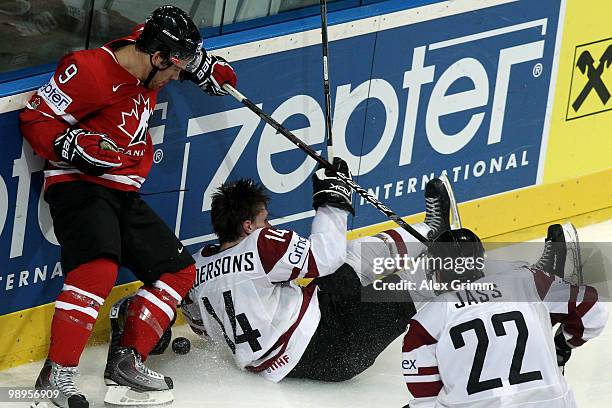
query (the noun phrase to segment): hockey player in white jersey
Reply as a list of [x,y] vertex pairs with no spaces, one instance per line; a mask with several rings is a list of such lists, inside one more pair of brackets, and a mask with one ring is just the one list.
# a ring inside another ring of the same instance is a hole
[[[516,263],[506,273],[484,276],[476,261],[460,275],[452,264],[460,259],[462,265],[472,264],[465,260],[482,258],[484,254],[483,246],[475,233],[465,229],[449,231],[441,235],[429,253],[434,259],[453,259],[432,272],[432,280],[441,285],[458,282],[471,285],[461,290],[445,292],[426,305],[411,319],[409,329],[404,338],[402,366],[405,381],[413,398],[409,404],[409,408],[432,407],[507,407],[560,408],[576,406],[573,395],[559,368],[565,364],[573,349],[601,333],[607,320],[607,309],[598,299],[597,291],[593,287],[571,284],[554,275],[571,276],[579,267],[579,248],[575,231],[571,223],[563,226],[557,224],[550,227],[544,255],[534,266]],[[558,322],[560,326],[553,342],[552,327]],[[550,274],[540,268],[555,272]]]
[[[213,195],[211,213],[212,223],[221,246],[208,246],[195,255],[197,271],[196,284],[184,301],[183,312],[192,328],[228,345],[239,368],[260,374],[271,381],[278,382],[287,376],[327,381],[342,381],[353,377],[372,365],[377,356],[395,339],[405,332],[408,320],[415,312],[412,302],[384,303],[365,303],[360,300],[362,283],[371,279],[359,264],[356,248],[349,251],[352,264],[347,264],[347,214],[352,211],[350,188],[339,179],[328,175],[321,168],[313,176],[313,206],[316,211],[310,236],[305,238],[292,231],[273,228],[267,222],[267,197],[264,190],[250,179],[223,184]],[[449,198],[441,180],[435,179],[427,185],[428,212],[425,223],[417,226],[421,233],[436,235],[448,228]],[[404,242],[411,242],[410,251],[422,251],[426,248],[403,230],[398,228],[377,235],[377,241],[385,255],[408,250]],[[313,284],[302,288],[293,282],[298,278],[314,278]],[[343,173],[348,174],[348,167],[336,157],[334,163]]]

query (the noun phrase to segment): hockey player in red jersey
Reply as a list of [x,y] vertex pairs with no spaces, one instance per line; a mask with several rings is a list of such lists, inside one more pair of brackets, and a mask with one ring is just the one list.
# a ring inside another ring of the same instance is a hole
[[[503,407],[572,408],[576,406],[573,395],[559,368],[564,366],[572,350],[601,333],[607,321],[607,308],[599,301],[596,288],[568,283],[558,276],[572,276],[581,268],[577,235],[573,226],[569,223],[563,226],[557,224],[550,226],[543,257],[533,266],[523,263],[509,264],[504,272],[485,276],[477,265],[465,260],[483,258],[484,250],[478,236],[466,229],[449,231],[441,235],[429,252],[433,259],[454,259],[433,271],[431,277],[437,284],[448,284],[452,282],[471,283],[470,287],[455,291],[442,290],[442,294],[426,305],[411,319],[409,329],[404,338],[402,368],[408,388],[413,397],[409,404],[409,408],[430,407]],[[473,264],[460,273],[452,265],[461,259],[461,265]],[[559,327],[553,341],[552,326],[558,323]]]
[[[225,342],[233,353],[235,362],[239,368],[262,375],[266,379],[277,382],[286,377],[303,378],[325,381],[344,381],[357,375],[372,365],[380,353],[395,339],[405,332],[408,320],[416,311],[407,293],[403,302],[361,302],[362,287],[374,281],[372,269],[364,266],[371,263],[371,259],[360,260],[359,241],[346,241],[347,215],[352,212],[350,188],[340,179],[326,174],[323,168],[313,174],[313,206],[316,210],[310,237],[302,237],[293,231],[271,227],[267,221],[267,197],[262,187],[250,180],[242,180],[225,184],[213,194],[211,212],[212,223],[221,245],[208,246],[195,256],[197,272],[196,284],[184,300],[183,312],[194,331],[201,334],[205,332],[215,341]],[[449,227],[449,195],[440,179],[433,179],[426,186],[428,205],[426,223],[415,226],[424,236],[431,232],[434,237]],[[390,257],[412,251],[415,258],[426,247],[399,227],[366,239],[374,257]],[[299,278],[314,278],[309,286],[302,288],[293,282]],[[344,174],[348,173],[347,163],[336,157],[334,163]]]
[[37,154],[48,160],[45,172],[45,198],[49,204],[55,232],[61,247],[61,259],[65,277],[64,286],[56,301],[51,328],[51,343],[48,357],[37,380],[36,387],[56,387],[61,393],[53,402],[62,407],[89,407],[87,400],[73,383],[80,357],[98,315],[98,311],[114,285],[120,264],[129,267],[144,284],[131,300],[120,346],[109,358],[105,373],[105,382],[129,387],[137,391],[167,391],[173,388],[171,379],[150,370],[142,364],[174,316],[177,305],[193,284],[195,275],[194,261],[173,233],[137,193],[151,169],[153,150],[147,124],[155,106],[158,89],[183,75],[210,94],[223,95],[223,83],[236,84],[236,77],[229,63],[204,51],[199,30],[186,13],[173,6],[164,6],[155,10],[143,25],[137,27],[130,36],[113,41],[97,49],[73,52],[62,58],[53,77],[35,93],[20,116],[22,134]]

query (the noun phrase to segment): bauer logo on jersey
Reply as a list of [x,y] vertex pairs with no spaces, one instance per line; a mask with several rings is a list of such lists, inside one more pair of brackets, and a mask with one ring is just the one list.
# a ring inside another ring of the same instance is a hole
[[66,110],[70,105],[72,103],[72,99],[70,97],[60,90],[55,81],[52,77],[50,81],[45,84],[38,89],[38,94],[42,96],[45,101],[54,112],[59,115],[64,115]]
[[146,144],[147,137],[148,123],[150,117],[153,111],[149,105],[149,99],[140,94],[137,99],[132,99],[133,103],[133,107],[130,111],[121,113],[121,117],[122,123],[118,127],[121,131],[131,138],[131,142],[129,143],[128,147],[140,144]]
[[576,47],[571,80],[571,87],[567,109],[566,121],[607,111],[612,109],[611,95],[612,89],[612,39],[606,39],[582,45]]

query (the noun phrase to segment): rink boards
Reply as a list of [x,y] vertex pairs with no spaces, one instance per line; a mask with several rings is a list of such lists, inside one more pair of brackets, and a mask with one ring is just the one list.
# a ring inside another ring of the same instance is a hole
[[[605,91],[610,78],[605,63],[612,33],[602,18],[612,7],[599,0],[600,9],[582,10],[575,0],[559,1],[468,0],[431,3],[408,9],[399,0],[330,14],[330,79],[332,89],[334,152],[348,161],[357,183],[377,194],[380,199],[401,216],[423,212],[423,187],[429,178],[446,171],[454,185],[456,197],[462,203],[463,221],[488,238],[584,213],[605,214],[612,201],[610,179],[612,143],[605,130],[611,126]],[[274,222],[307,234],[312,217],[310,176],[316,164],[234,99],[207,97],[190,82],[170,86],[160,94],[150,125],[155,146],[154,165],[143,191],[147,199],[192,252],[214,238],[209,220],[210,192],[226,180],[247,176],[262,182],[272,194],[270,212]],[[17,83],[14,94],[0,99],[0,123],[4,137],[0,165],[0,325],[5,335],[0,342],[0,369],[44,356],[53,301],[61,288],[63,272],[47,206],[40,197],[43,164],[21,140],[16,117],[27,95]],[[209,40],[206,46],[231,61],[239,76],[238,88],[260,107],[317,150],[325,149],[320,33],[318,17]],[[357,216],[351,220],[352,237],[384,228],[386,219],[366,203],[356,197]],[[115,290],[113,298],[134,288],[132,283]],[[128,271],[122,271],[119,284],[134,281]],[[32,89],[44,84],[49,76],[33,80]],[[101,338],[107,326],[101,321],[95,330]]]

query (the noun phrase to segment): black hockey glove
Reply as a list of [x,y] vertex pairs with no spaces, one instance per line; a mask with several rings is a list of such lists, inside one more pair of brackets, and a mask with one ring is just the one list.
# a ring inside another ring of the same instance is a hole
[[57,137],[54,142],[54,151],[58,158],[63,161],[71,164],[79,170],[86,174],[94,176],[99,176],[113,168],[121,166],[122,162],[117,152],[118,148],[115,142],[106,135],[101,133],[89,132],[79,128],[69,128],[65,133]]
[[204,56],[200,62],[198,67],[194,69],[192,73],[185,73],[184,78],[190,80],[207,93],[214,96],[223,96],[228,94],[221,86],[226,83],[235,88],[237,81],[236,75],[230,64],[224,58],[209,54],[204,51]]
[[[319,206],[326,205],[343,209],[354,215],[355,211],[352,205],[352,188],[338,177],[320,166],[319,169],[312,175],[313,189],[313,208],[316,210]],[[352,179],[348,166],[346,162],[339,157],[335,157],[333,161],[334,166],[340,173]]]
[[568,345],[562,332],[562,325],[557,331],[554,340],[556,351],[557,359],[557,363],[559,367],[564,367],[567,362],[570,358],[572,352],[572,348]]

